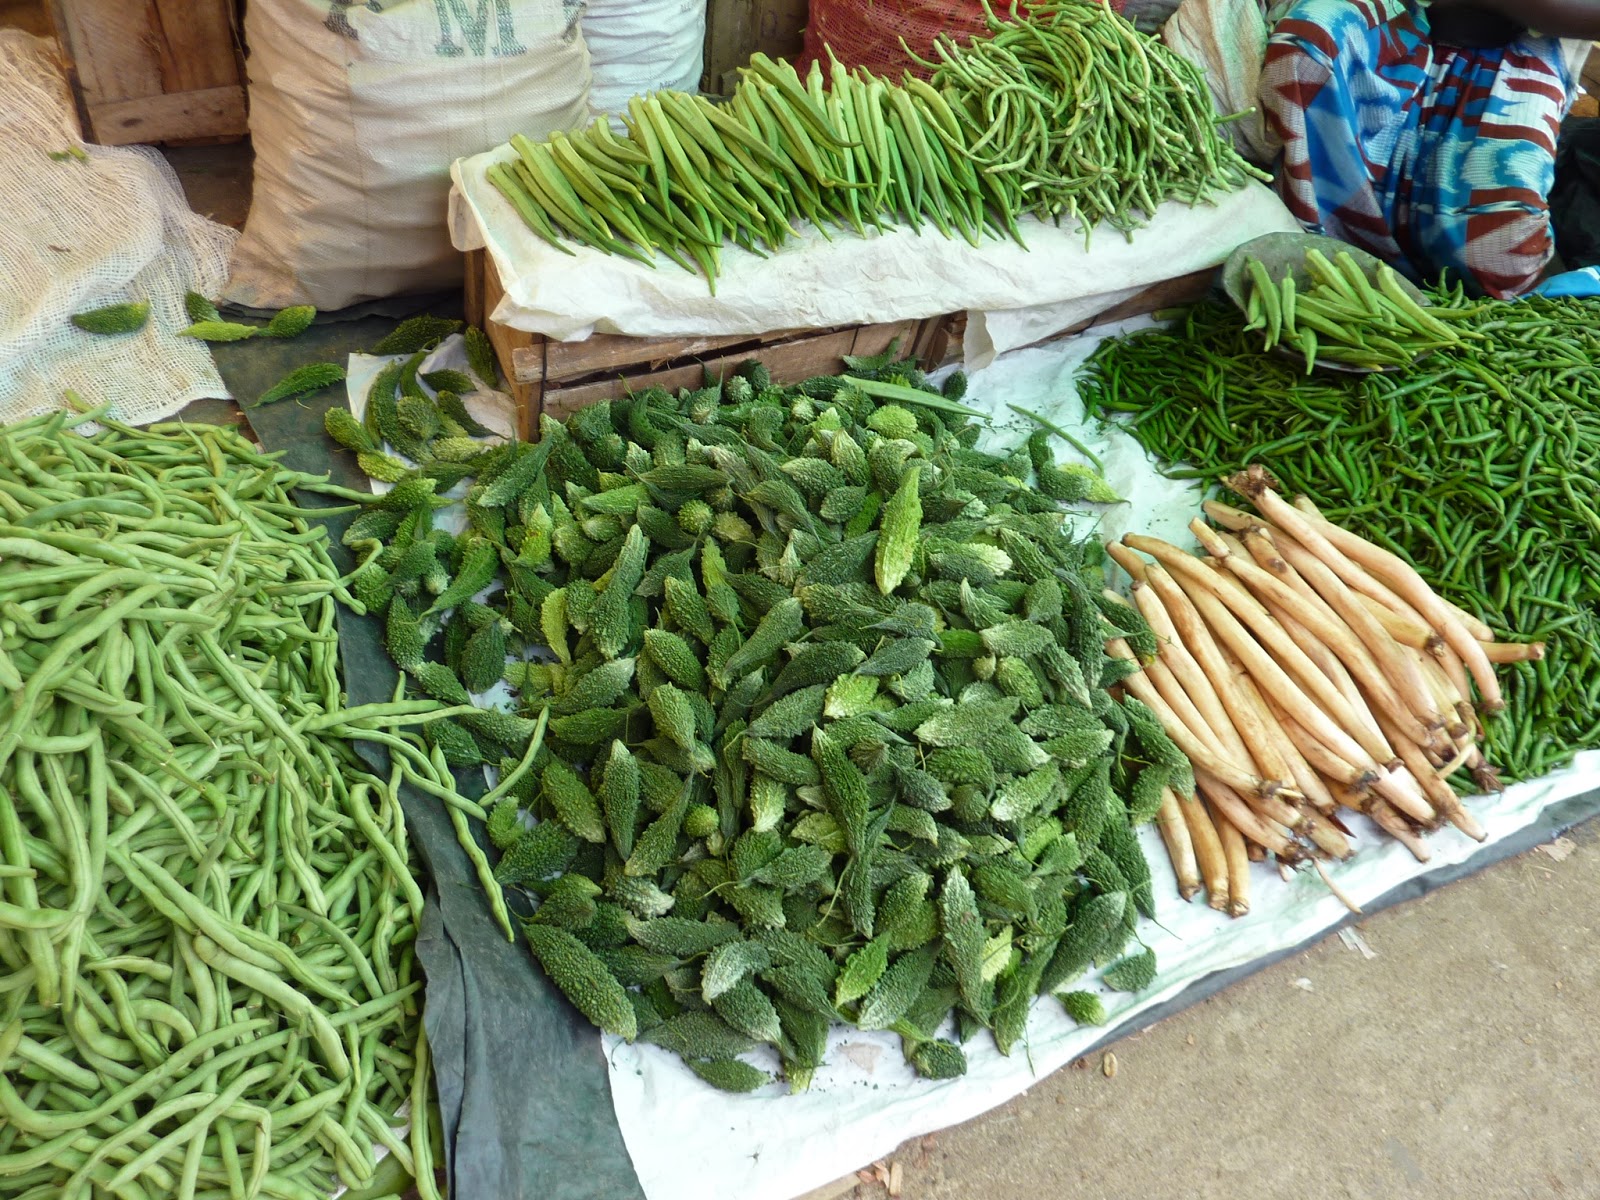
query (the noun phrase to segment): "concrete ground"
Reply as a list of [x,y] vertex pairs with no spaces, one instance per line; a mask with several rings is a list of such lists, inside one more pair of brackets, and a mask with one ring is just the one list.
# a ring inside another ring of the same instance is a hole
[[[1358,924],[1355,944],[1336,936],[1110,1048],[1110,1052],[1041,1080],[1025,1095],[969,1123],[905,1145],[882,1162],[801,1200],[876,1200],[889,1194],[921,1200],[1600,1200],[1600,822],[1590,822],[1562,840]],[[176,148],[167,152],[196,210],[238,227],[248,208],[249,150],[240,145]],[[0,0],[0,22],[47,33],[36,0]]]

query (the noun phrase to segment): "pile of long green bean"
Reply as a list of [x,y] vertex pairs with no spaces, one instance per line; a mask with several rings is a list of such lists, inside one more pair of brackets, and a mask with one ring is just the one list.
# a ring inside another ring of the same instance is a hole
[[959,117],[964,142],[951,148],[970,160],[1001,194],[1001,202],[1009,212],[1030,212],[1042,219],[1076,218],[1088,228],[1102,221],[1128,233],[1172,197],[1197,205],[1218,192],[1239,186],[1255,173],[1215,131],[1218,120],[1203,73],[1193,63],[1137,29],[1109,5],[1088,0],[1030,4],[1023,19],[998,20],[985,2],[990,35],[961,46],[945,34],[934,43],[940,60],[931,82]]
[[[441,705],[415,701],[346,708],[341,695],[334,620],[342,589],[320,530],[286,490],[312,481],[280,467],[230,428],[170,426],[139,430],[107,422],[89,436],[72,431],[84,418],[57,413],[0,430],[0,964],[0,1196],[30,1200],[245,1198],[325,1200],[339,1184],[367,1185],[382,1146],[434,1197],[428,1063],[413,945],[424,898],[411,873],[396,777],[411,771],[444,796],[448,778],[402,727],[432,717]],[[393,750],[396,779],[367,772],[351,746],[367,739]]]
[[[1105,342],[1086,365],[1079,387],[1090,414],[1126,418],[1125,427],[1177,477],[1215,481],[1249,463],[1260,463],[1279,477],[1289,491],[1312,497],[1326,515],[1408,559],[1440,592],[1505,634],[1550,642],[1545,659],[1504,668],[1507,709],[1487,724],[1487,754],[1513,778],[1534,778],[1570,761],[1576,751],[1600,745],[1600,621],[1600,328],[1600,302],[1532,297],[1513,303],[1483,302],[1452,325],[1471,339],[1395,373],[1306,378],[1290,361],[1264,356],[1235,311],[1204,303],[1172,326]],[[1434,302],[1462,308],[1460,293],[1438,292]]]
[[540,142],[514,137],[517,159],[490,167],[486,175],[538,236],[566,252],[568,239],[652,264],[657,251],[689,270],[698,267],[714,285],[725,241],[753,251],[778,250],[795,235],[794,219],[810,220],[825,237],[828,227],[930,223],[947,237],[958,234],[975,246],[983,232],[1022,239],[1015,218],[1027,212],[1048,220],[1078,219],[1087,232],[1101,220],[1129,232],[1172,197],[1194,204],[1242,184],[1254,172],[1218,134],[1209,91],[1196,67],[1095,0],[1033,6],[1025,17],[1002,21],[990,14],[991,35],[962,48],[945,40],[932,85],[908,74],[901,85],[834,61],[828,80],[817,63],[803,81],[790,65],[755,54],[728,104],[668,90],[630,100],[625,136],[615,136],[608,121]]

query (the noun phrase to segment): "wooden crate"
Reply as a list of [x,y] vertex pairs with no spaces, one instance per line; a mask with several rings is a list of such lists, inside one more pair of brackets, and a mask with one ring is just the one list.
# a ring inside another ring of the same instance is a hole
[[900,349],[932,367],[945,357],[950,319],[945,317],[823,329],[790,329],[766,333],[699,337],[643,338],[598,334],[580,342],[561,342],[510,328],[488,319],[503,292],[492,259],[482,250],[467,253],[465,306],[468,320],[486,329],[518,407],[520,437],[533,437],[541,413],[564,416],[587,403],[655,385],[671,390],[701,386],[708,372],[719,378],[750,357],[760,357],[778,382],[787,383],[844,370],[843,355],[878,355],[896,341]]
[[[492,261],[485,250],[466,254],[466,319],[486,329],[518,407],[520,437],[532,438],[542,411],[561,417],[594,400],[617,397],[650,385],[672,389],[700,387],[708,371],[719,377],[750,357],[760,357],[777,381],[786,383],[843,370],[842,356],[879,354],[895,342],[929,369],[960,359],[966,316],[964,312],[934,318],[825,329],[788,329],[763,334],[652,339],[598,334],[580,342],[560,342],[500,325],[489,318],[504,291]],[[1200,300],[1210,288],[1215,270],[1205,270],[1156,283],[1126,300],[1034,344],[1039,344],[1078,334],[1093,325],[1125,319]]]
[[156,142],[187,143],[238,139],[248,132],[243,69],[234,0],[46,0],[88,140],[107,145]]

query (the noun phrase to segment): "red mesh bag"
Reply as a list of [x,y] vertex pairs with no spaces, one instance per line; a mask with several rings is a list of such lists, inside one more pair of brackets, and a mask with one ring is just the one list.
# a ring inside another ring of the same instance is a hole
[[[811,0],[804,38],[804,53],[795,65],[803,77],[813,61],[820,61],[825,73],[831,63],[825,47],[831,47],[834,56],[850,67],[860,66],[891,79],[899,79],[906,69],[925,79],[930,73],[911,59],[901,44],[902,38],[915,54],[928,61],[938,61],[933,51],[934,38],[943,32],[961,43],[988,30],[981,0]],[[1003,21],[1009,15],[1010,0],[990,0],[994,11]],[[1113,10],[1121,12],[1128,0],[1109,0]]]
[[[796,65],[803,77],[813,61],[820,61],[826,74],[830,61],[825,46],[845,65],[864,67],[879,75],[898,80],[906,69],[926,78],[929,72],[915,63],[903,50],[900,38],[920,57],[934,62],[933,40],[943,32],[961,42],[986,31],[985,11],[979,0],[811,0],[804,38],[804,55]],[[1008,5],[997,6],[997,14],[1007,10]]]

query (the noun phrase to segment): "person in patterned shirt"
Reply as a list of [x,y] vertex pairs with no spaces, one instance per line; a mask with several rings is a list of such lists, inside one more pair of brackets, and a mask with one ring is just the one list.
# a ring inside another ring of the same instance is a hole
[[1434,281],[1442,273],[1463,279],[1474,292],[1505,299],[1536,286],[1555,252],[1548,209],[1559,126],[1576,91],[1561,38],[1600,38],[1600,4],[1590,0],[1295,0],[1279,8],[1262,71],[1260,97],[1269,125],[1284,144],[1277,180],[1286,204],[1307,229],[1340,238],[1375,254],[1418,281]]

